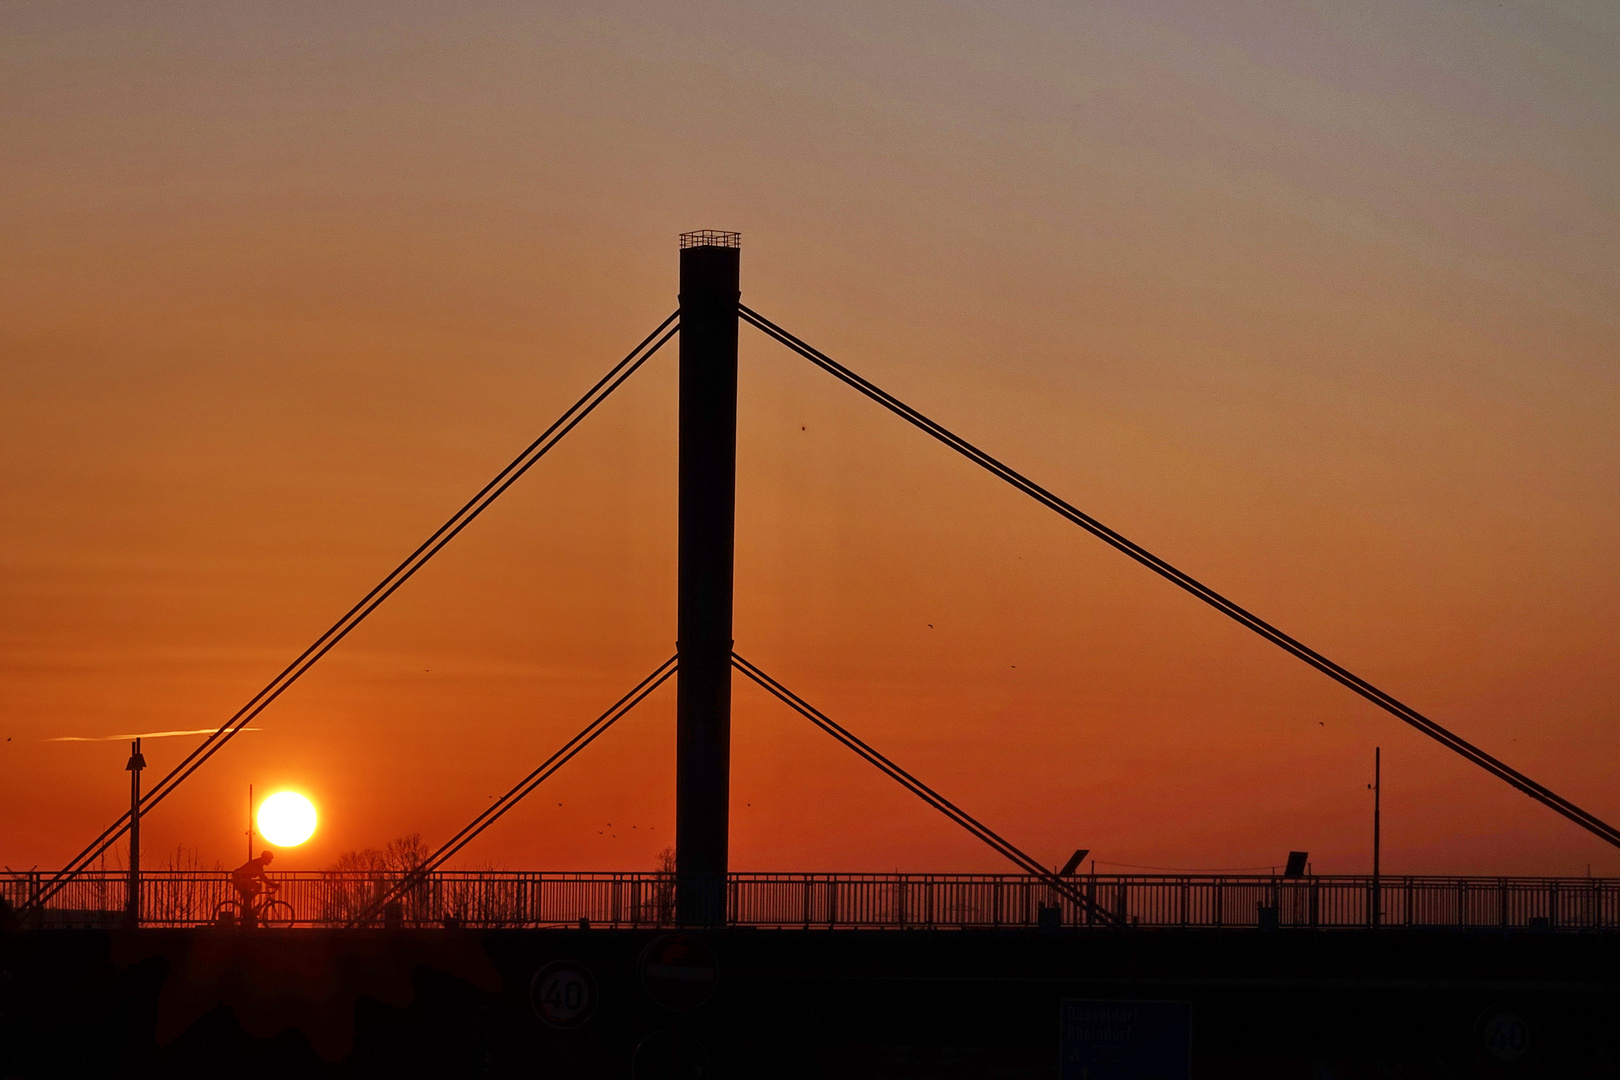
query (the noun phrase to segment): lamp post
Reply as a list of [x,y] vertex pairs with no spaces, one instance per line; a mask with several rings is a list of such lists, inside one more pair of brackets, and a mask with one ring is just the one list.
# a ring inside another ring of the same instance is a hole
[[129,857],[126,914],[128,924],[131,929],[138,928],[140,912],[140,875],[141,771],[147,766],[141,750],[141,740],[137,738],[132,741],[131,753],[126,766],[131,778],[131,800],[129,842]]
[[1379,927],[1381,919],[1381,747],[1375,747],[1375,778],[1372,787],[1374,791],[1372,888],[1371,923],[1374,928]]

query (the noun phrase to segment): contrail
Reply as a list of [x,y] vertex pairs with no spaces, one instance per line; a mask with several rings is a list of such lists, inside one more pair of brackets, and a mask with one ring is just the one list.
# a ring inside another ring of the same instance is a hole
[[[172,730],[91,737],[75,736],[61,736],[48,738],[41,741],[66,742],[87,742],[132,740],[138,738],[144,739],[207,734],[213,734],[216,728],[202,729]],[[241,728],[242,731],[258,731],[256,727]]]

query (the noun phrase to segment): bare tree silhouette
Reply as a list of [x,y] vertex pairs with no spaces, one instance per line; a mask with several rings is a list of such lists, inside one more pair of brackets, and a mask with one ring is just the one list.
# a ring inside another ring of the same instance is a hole
[[[425,864],[431,852],[419,832],[391,839],[381,850],[374,848],[356,849],[341,853],[325,873],[330,886],[322,915],[329,920],[346,920],[359,915],[401,878]],[[419,922],[427,917],[429,884],[424,881],[411,886],[399,898],[398,917],[404,921]]]

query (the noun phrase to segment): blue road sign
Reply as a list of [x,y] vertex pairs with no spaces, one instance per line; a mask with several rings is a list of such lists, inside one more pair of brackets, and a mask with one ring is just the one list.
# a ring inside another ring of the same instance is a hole
[[1109,1001],[1066,999],[1061,1004],[1060,1080],[1188,1080],[1190,1073],[1191,1035],[1191,1005],[1184,1002],[1152,1001]]

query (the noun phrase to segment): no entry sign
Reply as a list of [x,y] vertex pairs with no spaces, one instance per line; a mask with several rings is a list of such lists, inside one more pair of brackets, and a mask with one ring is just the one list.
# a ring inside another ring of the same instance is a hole
[[655,1002],[671,1010],[684,1011],[699,1007],[711,996],[718,980],[718,968],[714,955],[705,942],[691,934],[673,934],[658,938],[648,945],[641,958],[641,974],[644,987]]

